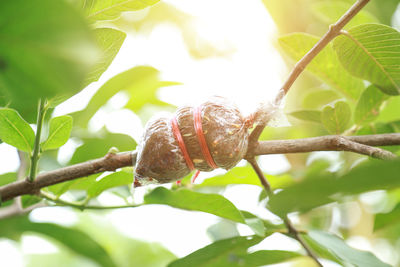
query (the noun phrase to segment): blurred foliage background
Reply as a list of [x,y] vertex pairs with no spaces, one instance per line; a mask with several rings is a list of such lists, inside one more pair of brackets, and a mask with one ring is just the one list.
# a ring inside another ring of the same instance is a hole
[[[23,208],[45,204],[31,213],[0,219],[0,257],[5,266],[259,266],[282,263],[286,266],[314,266],[300,247],[287,233],[280,217],[289,214],[310,246],[317,252],[326,266],[400,266],[400,196],[399,161],[385,162],[350,153],[336,152],[317,152],[273,157],[261,156],[259,161],[273,188],[280,192],[268,200],[252,168],[244,162],[228,172],[214,172],[202,175],[196,184],[190,184],[190,177],[185,177],[181,186],[149,187],[132,190],[133,168],[125,168],[114,173],[104,173],[51,186],[43,190],[44,197],[24,196],[19,200]],[[218,59],[233,60],[238,49],[233,43],[222,40],[223,32],[205,37],[199,33],[197,17],[187,10],[195,1],[184,4],[180,1],[43,0],[38,3],[34,1],[15,0],[0,2],[0,134],[6,166],[10,164],[19,149],[19,164],[0,173],[0,186],[27,176],[34,147],[38,102],[42,97],[46,99],[39,167],[39,172],[51,170],[104,156],[113,146],[120,151],[131,151],[135,149],[146,121],[160,111],[173,111],[185,97],[197,98],[196,92],[185,87],[186,73],[177,73],[166,79],[161,71],[140,61],[121,61],[123,66],[111,65],[116,56],[132,48],[126,45],[141,39],[146,40],[164,24],[179,30],[184,46],[176,45],[191,58],[191,64],[202,64],[208,60],[218,66]],[[274,126],[264,129],[261,140],[300,138],[332,134],[356,135],[400,132],[400,8],[398,0],[372,1],[344,28],[352,38],[339,36],[315,58],[290,91],[281,115]],[[283,74],[277,81],[281,82],[293,66],[352,4],[352,0],[263,0],[256,3],[252,8],[234,14],[239,22],[253,15],[248,10],[263,9],[273,20],[276,29],[272,35],[273,49],[268,50],[272,66]],[[246,95],[252,102],[251,109],[261,100],[274,95],[279,86],[275,79],[269,90],[225,89],[240,99]],[[255,75],[276,76],[257,64],[245,66],[250,72],[242,74],[250,88]],[[223,25],[217,30],[236,31],[224,23],[223,8],[230,9],[226,0],[216,10]],[[199,72],[193,75],[212,84],[214,79]],[[213,5],[210,1],[199,5],[211,12]],[[186,61],[170,62],[166,65],[183,64],[182,68],[190,67]],[[267,25],[254,25],[245,31],[257,31]],[[232,84],[241,76],[227,73]],[[13,201],[2,202],[2,209],[15,205]],[[235,7],[248,5],[247,1],[235,1]],[[398,155],[399,146],[386,147]],[[154,47],[144,45],[143,49],[150,50]],[[205,96],[211,92],[203,87]],[[230,70],[220,69],[221,74]],[[163,46],[168,40],[156,45]]]

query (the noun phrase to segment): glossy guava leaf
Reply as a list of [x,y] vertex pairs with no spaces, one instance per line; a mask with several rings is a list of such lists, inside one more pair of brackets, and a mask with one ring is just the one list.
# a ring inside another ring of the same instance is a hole
[[35,134],[32,129],[30,125],[22,118],[16,110],[8,108],[0,108],[0,137],[2,141],[11,145],[22,151],[31,152],[33,148],[35,138]]
[[300,111],[296,111],[288,113],[288,115],[290,115],[296,118],[301,120],[319,123],[321,123],[321,111],[315,110],[298,110]]
[[245,219],[241,213],[229,200],[218,194],[209,194],[201,193],[185,189],[181,189],[174,191],[169,190],[163,187],[158,187],[145,196],[144,199],[145,204],[162,204],[171,206],[177,208],[188,210],[207,212],[239,223],[245,223]]
[[340,177],[331,173],[312,175],[293,185],[289,186],[271,197],[268,203],[271,210],[277,214],[283,215],[295,211],[305,212],[322,205],[343,199],[345,197],[375,190],[383,190],[394,189],[400,187],[400,180],[396,174],[400,172],[400,164],[398,159],[393,161],[373,161],[362,164],[354,168],[346,174]]
[[329,105],[325,106],[322,111],[321,116],[321,121],[324,126],[329,133],[334,134],[340,134],[344,132],[349,126],[351,119],[351,111],[350,107],[346,102],[342,101],[336,101],[333,106]]
[[49,125],[50,123],[50,128],[48,137],[46,141],[40,146],[43,151],[58,148],[65,144],[68,140],[70,136],[72,128],[72,117],[67,115],[56,117],[55,117],[50,120]]
[[360,125],[368,123],[372,121],[378,117],[382,104],[389,98],[386,94],[382,93],[376,86],[371,85],[363,92],[358,102],[355,110],[354,117],[355,123]]
[[80,230],[51,223],[38,223],[32,222],[25,216],[19,216],[10,218],[0,221],[0,236],[17,239],[25,232],[33,232],[45,236],[58,243],[63,245],[79,255],[92,260],[101,266],[108,267],[112,267],[116,266],[115,264],[105,249],[92,238],[88,235]]
[[[334,88],[351,100],[356,100],[363,90],[365,88],[361,80],[355,77],[351,76],[341,64],[331,44],[328,44],[310,63],[306,68],[308,70],[333,88]],[[300,60],[317,42],[321,38],[305,33],[293,33],[291,34],[285,35],[279,38],[279,43],[285,53],[292,59],[296,61]]]
[[[311,8],[314,15],[321,21],[329,25],[333,24],[337,21],[343,16],[353,3],[348,3],[341,1],[322,1],[314,3]],[[379,22],[377,18],[369,12],[365,10],[361,10],[350,20],[348,24],[345,25],[345,29],[361,24],[370,23],[377,23]]]
[[152,104],[164,106],[168,106],[170,105],[158,99],[156,93],[160,87],[172,85],[176,85],[177,83],[162,81],[160,79],[160,74],[158,70],[148,66],[138,66],[130,69],[115,76],[109,80],[102,86],[99,89],[94,96],[93,96],[85,109],[72,114],[77,125],[85,127],[93,115],[112,97],[116,94],[122,92],[127,94],[129,98],[128,102],[125,107],[137,112],[146,104]]
[[388,26],[379,24],[363,24],[352,28],[334,40],[334,48],[342,65],[353,75],[369,81],[375,85],[386,94],[392,95],[396,95],[400,94],[400,74],[399,70],[400,60],[400,48],[399,44],[400,34],[397,30]]
[[0,1],[0,54],[0,95],[5,97],[0,103],[8,104],[19,111],[29,121],[34,121],[36,107],[39,98],[68,97],[80,91],[87,72],[97,59],[99,52],[91,32],[84,19],[75,8],[64,1],[43,0],[39,3],[34,1],[14,0],[16,1]]
[[132,184],[133,180],[133,174],[129,172],[124,171],[120,171],[108,175],[95,182],[94,184],[89,187],[87,191],[88,195],[88,197],[92,198],[97,196],[99,195],[104,191],[111,188],[121,186],[128,185]]
[[97,28],[93,30],[93,31],[96,42],[100,49],[101,50],[99,58],[91,68],[87,75],[82,87],[84,88],[87,85],[98,80],[103,73],[104,73],[111,63],[119,51],[126,37],[125,33],[115,29],[109,28]]
[[390,212],[384,213],[379,213],[375,215],[374,228],[375,232],[386,227],[396,225],[400,220],[400,204],[397,204]]
[[152,5],[156,4],[160,0],[80,0],[76,2],[83,10],[83,11],[86,16],[90,21],[111,20],[117,19],[120,16],[122,12],[129,11],[134,11],[143,9]]
[[319,244],[320,246],[325,247],[345,263],[351,264],[358,267],[389,267],[390,265],[383,262],[370,252],[358,250],[351,247],[347,245],[345,241],[337,236],[326,232],[318,231],[309,231],[308,236]]

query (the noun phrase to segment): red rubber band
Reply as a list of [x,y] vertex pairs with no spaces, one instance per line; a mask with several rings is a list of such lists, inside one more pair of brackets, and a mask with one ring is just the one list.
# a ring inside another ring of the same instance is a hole
[[201,112],[202,106],[199,106],[194,109],[193,114],[194,124],[194,128],[196,132],[202,153],[207,163],[210,167],[214,169],[218,168],[218,167],[214,161],[210,152],[207,145],[203,131],[202,127],[202,123]]
[[175,138],[182,153],[187,165],[190,170],[195,170],[194,165],[190,157],[185,144],[178,125],[177,121],[175,117],[174,116],[171,120],[172,131]]
[[200,172],[198,169],[192,177],[191,182],[192,184],[196,182],[195,181],[199,175],[200,173]]

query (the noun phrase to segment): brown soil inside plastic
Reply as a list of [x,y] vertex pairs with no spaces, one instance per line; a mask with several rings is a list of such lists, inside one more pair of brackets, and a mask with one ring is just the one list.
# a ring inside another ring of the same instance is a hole
[[[245,120],[236,106],[225,99],[220,97],[215,97],[210,100],[202,104],[201,114],[203,131],[207,145],[213,159],[217,166],[228,170],[234,167],[243,157],[247,153],[248,137],[248,127]],[[146,126],[146,130],[141,144],[138,149],[138,155],[135,178],[139,181],[154,182],[150,179],[154,179],[160,183],[175,181],[187,175],[190,171],[188,167],[176,140],[173,135],[169,118],[161,118],[151,122]],[[194,164],[195,168],[201,171],[211,171],[214,169],[208,165],[202,153],[193,123],[193,112],[194,108],[186,106],[178,109],[175,115],[178,123],[179,128],[190,157]]]

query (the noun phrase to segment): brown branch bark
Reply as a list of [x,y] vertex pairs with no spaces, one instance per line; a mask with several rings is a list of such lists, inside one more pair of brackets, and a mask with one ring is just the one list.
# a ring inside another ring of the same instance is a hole
[[[357,153],[385,159],[396,156],[390,152],[371,146],[383,146],[400,145],[400,133],[393,134],[388,134],[357,136],[351,136],[347,137],[339,136],[325,136],[309,138],[289,140],[275,140],[258,142],[254,150],[250,149],[246,157],[248,160],[256,155],[277,154],[298,153],[318,151],[349,151]],[[26,180],[19,181],[0,187],[0,197],[3,202],[25,194],[36,194],[41,188],[105,171],[114,171],[120,168],[134,165],[136,161],[136,152],[127,152],[118,154],[108,153],[105,157],[39,174],[33,183]]]
[[136,153],[129,152],[119,153],[121,154],[108,153],[105,157],[89,161],[47,172],[39,174],[33,182],[31,182],[27,179],[19,181],[0,187],[0,197],[2,202],[9,200],[21,195],[30,194],[36,194],[41,188],[79,178],[106,171],[115,171],[116,169],[128,166],[132,166],[136,161]]
[[359,136],[348,136],[350,137],[334,135],[309,138],[288,140],[280,140],[260,141],[253,151],[249,151],[247,158],[258,155],[271,154],[279,154],[296,153],[318,151],[348,151],[366,155],[382,159],[392,159],[396,157],[396,155],[386,150],[374,147],[372,146],[387,146],[400,144],[400,134],[396,133],[392,134],[369,135]]
[[[343,27],[371,0],[358,0],[334,25],[330,25],[329,29],[306,55],[304,55],[302,59],[296,63],[294,67],[289,76],[283,85],[275,99],[273,104],[273,108],[280,105],[284,97],[287,93],[295,81],[298,77],[312,60],[315,56],[337,36],[339,35]],[[263,130],[272,116],[274,110],[260,110],[259,113],[268,112],[272,114],[257,114],[254,116],[264,117],[261,121],[256,127],[251,134],[250,141],[252,146],[259,138]]]

